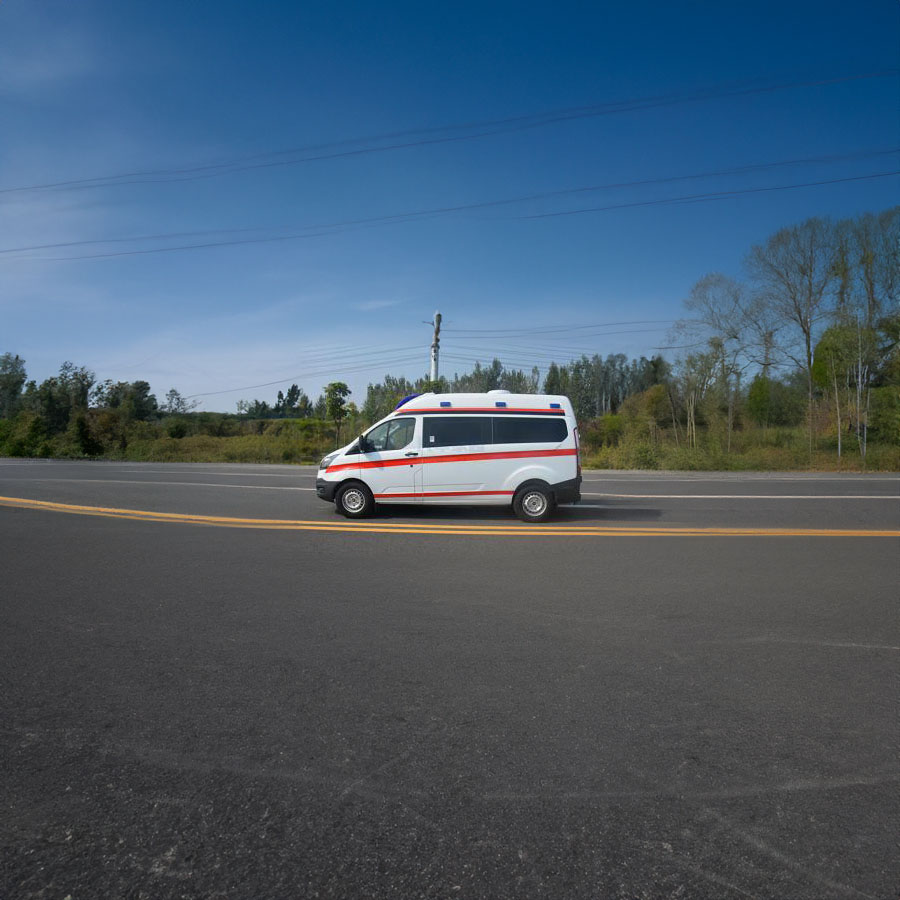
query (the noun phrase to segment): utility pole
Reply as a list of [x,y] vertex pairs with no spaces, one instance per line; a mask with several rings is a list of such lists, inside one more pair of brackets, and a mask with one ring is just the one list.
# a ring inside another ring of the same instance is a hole
[[442,317],[440,312],[435,311],[433,324],[434,328],[433,341],[431,345],[430,381],[434,384],[438,379],[439,343],[440,328]]

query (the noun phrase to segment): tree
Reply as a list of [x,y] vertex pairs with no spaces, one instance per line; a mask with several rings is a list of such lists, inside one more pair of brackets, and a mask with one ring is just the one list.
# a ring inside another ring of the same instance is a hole
[[284,416],[291,416],[295,415],[297,406],[300,396],[301,391],[297,384],[292,384],[284,397],[283,412]]
[[833,326],[825,331],[815,347],[812,372],[814,380],[818,386],[833,394],[837,429],[837,454],[839,459],[842,454],[842,443],[841,394],[845,397],[844,410],[849,404],[847,396],[850,390],[856,345],[856,334],[849,327]]
[[362,407],[362,414],[370,422],[374,422],[389,414],[401,399],[418,390],[404,377],[396,377],[386,374],[382,383],[370,383],[367,388],[366,397]]
[[803,417],[803,397],[805,390],[803,386],[797,387],[772,378],[760,371],[751,381],[747,394],[747,412],[754,422],[762,427],[796,425]]
[[351,392],[347,385],[342,382],[332,382],[325,386],[325,411],[328,418],[335,423],[336,435],[336,446],[340,446],[340,432],[341,424],[348,414],[347,399]]
[[73,363],[66,361],[61,366],[58,378],[61,388],[69,399],[70,410],[87,409],[92,388],[96,381],[96,375],[85,367],[76,367]]
[[18,411],[21,406],[21,394],[26,381],[25,361],[18,356],[14,356],[9,353],[4,353],[0,358],[0,418],[5,419],[12,418]]
[[108,380],[94,388],[92,398],[98,407],[118,410],[125,421],[142,420],[146,421],[154,417],[158,410],[158,404],[155,395],[151,393],[150,385],[146,381],[140,380],[131,383],[125,382],[112,382]]
[[482,367],[481,362],[477,362],[471,373],[460,375],[455,375],[452,384],[452,390],[456,392],[473,392],[480,393],[501,388],[501,380],[503,376],[503,365],[499,359],[494,358],[489,367]]
[[160,409],[161,412],[171,414],[185,414],[195,409],[199,404],[199,400],[189,400],[182,395],[177,389],[172,388],[166,393],[166,398]]
[[841,230],[849,232],[849,243],[852,260],[856,267],[857,300],[849,317],[859,320],[864,328],[873,328],[883,315],[895,315],[900,307],[900,207],[895,207],[878,214],[868,213],[848,223],[841,223]]
[[813,368],[813,348],[818,330],[829,312],[830,288],[836,276],[833,226],[826,219],[812,218],[796,226],[782,229],[770,237],[765,244],[753,246],[748,259],[748,268],[756,284],[758,298],[784,327],[781,331],[783,352],[806,374],[810,453],[813,439],[812,414],[814,391]]
[[678,362],[676,383],[679,390],[686,414],[686,436],[689,448],[697,447],[697,411],[706,394],[713,379],[719,363],[719,357],[715,347],[708,352],[690,354]]
[[40,416],[50,434],[55,434],[65,431],[73,414],[87,409],[89,399],[95,380],[94,373],[83,367],[76,367],[73,363],[66,361],[60,368],[58,375],[45,379],[39,386],[33,381],[27,383],[22,399],[22,406]]

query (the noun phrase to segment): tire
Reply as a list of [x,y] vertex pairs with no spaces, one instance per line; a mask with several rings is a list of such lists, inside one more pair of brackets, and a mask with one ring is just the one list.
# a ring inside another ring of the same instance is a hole
[[373,514],[375,506],[374,498],[371,492],[364,484],[357,482],[349,482],[339,488],[335,496],[336,511],[348,518],[356,519],[367,518]]
[[552,493],[547,487],[539,484],[534,484],[521,488],[516,494],[513,501],[513,508],[515,513],[520,520],[531,523],[548,521],[553,512],[555,505]]

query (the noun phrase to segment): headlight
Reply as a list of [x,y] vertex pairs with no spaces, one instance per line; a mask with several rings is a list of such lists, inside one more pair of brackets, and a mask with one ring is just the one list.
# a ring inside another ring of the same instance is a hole
[[320,470],[327,468],[330,464],[338,455],[337,453],[333,453],[324,457],[321,461],[319,465]]

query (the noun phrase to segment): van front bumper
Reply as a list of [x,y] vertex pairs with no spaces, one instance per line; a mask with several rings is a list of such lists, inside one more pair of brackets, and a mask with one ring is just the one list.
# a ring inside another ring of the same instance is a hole
[[576,478],[555,484],[551,486],[558,504],[576,503],[581,499],[580,488],[582,480],[582,476],[578,475]]
[[333,502],[336,491],[339,486],[337,482],[330,482],[318,477],[316,483],[316,492],[318,497],[328,502]]

